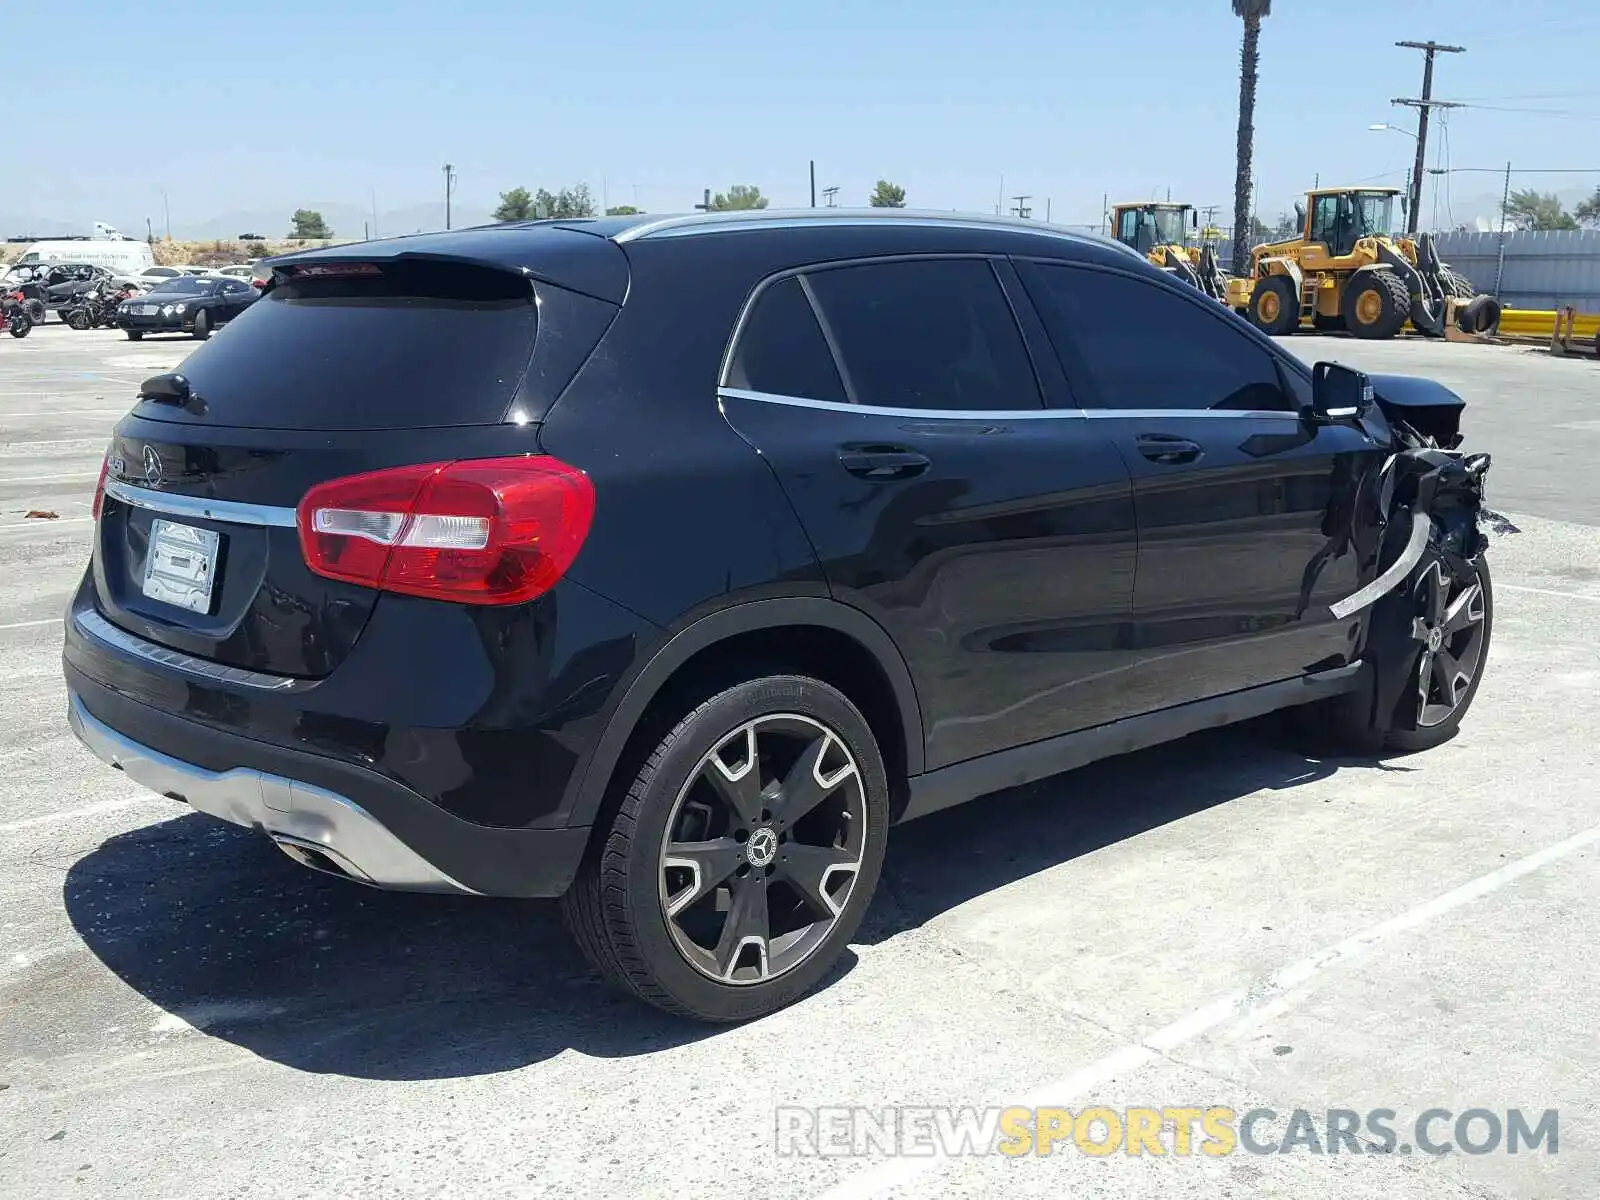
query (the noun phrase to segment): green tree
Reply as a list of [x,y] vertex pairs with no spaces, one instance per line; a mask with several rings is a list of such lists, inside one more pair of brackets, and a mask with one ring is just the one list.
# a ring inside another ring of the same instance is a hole
[[636,215],[641,214],[643,210],[631,205],[620,205],[606,208],[606,216],[619,216]]
[[1597,186],[1594,193],[1579,203],[1576,207],[1573,214],[1578,222],[1586,226],[1600,226],[1600,186]]
[[580,183],[570,188],[563,188],[554,194],[542,188],[537,191],[535,198],[535,215],[540,218],[579,218],[596,216],[597,208],[587,184]]
[[876,208],[903,208],[906,204],[905,188],[880,178],[869,198],[869,206]]
[[1507,205],[1507,215],[1522,228],[1530,230],[1561,230],[1578,228],[1578,221],[1565,211],[1558,197],[1553,193],[1545,194],[1532,190],[1512,192]]
[[534,198],[525,187],[516,187],[499,195],[501,202],[492,214],[492,219],[497,222],[504,222],[526,220],[533,218]]
[[1258,217],[1252,216],[1249,221],[1250,235],[1250,242],[1252,246],[1273,240],[1273,230]]
[[1233,261],[1238,264],[1247,261],[1250,248],[1248,244],[1253,170],[1253,117],[1256,101],[1259,59],[1259,39],[1262,20],[1271,13],[1271,0],[1231,0],[1233,14],[1244,22],[1240,67],[1239,110],[1237,129]]
[[1288,240],[1301,236],[1303,228],[1294,215],[1286,212],[1280,212],[1276,223],[1270,232],[1268,240],[1275,242]]
[[331,239],[334,233],[328,227],[321,213],[313,210],[299,209],[291,216],[292,227],[290,236],[297,239]]
[[740,184],[732,186],[726,194],[718,193],[713,196],[709,206],[711,211],[756,210],[768,207],[769,200],[762,196],[758,187]]

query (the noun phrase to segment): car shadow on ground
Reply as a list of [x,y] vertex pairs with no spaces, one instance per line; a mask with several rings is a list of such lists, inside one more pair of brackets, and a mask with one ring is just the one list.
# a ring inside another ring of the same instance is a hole
[[[300,1070],[386,1080],[466,1077],[514,1069],[572,1049],[595,1058],[649,1054],[715,1035],[716,1028],[670,1017],[607,988],[584,962],[562,928],[555,904],[425,896],[371,891],[297,867],[258,835],[192,813],[109,839],[69,868],[63,891],[67,913],[89,949],[124,982],[157,1005],[208,1034]],[[1289,790],[1338,768],[1290,750],[1262,721],[1091,766],[1070,775],[997,795],[894,830],[883,887],[862,929],[860,941],[878,942],[986,892],[1168,822],[1265,788]],[[833,977],[850,970],[856,959],[848,953]]]

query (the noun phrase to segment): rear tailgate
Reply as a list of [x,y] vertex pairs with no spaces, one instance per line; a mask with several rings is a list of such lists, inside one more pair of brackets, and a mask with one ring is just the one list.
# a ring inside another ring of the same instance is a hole
[[92,566],[98,619],[160,646],[223,666],[280,676],[319,677],[330,673],[350,651],[379,600],[378,591],[314,574],[303,561],[294,509],[311,486],[335,478],[404,464],[535,453],[538,420],[609,323],[616,306],[508,270],[471,264],[390,260],[373,270],[349,270],[282,282],[181,365],[189,399],[144,400],[118,426],[111,446]]

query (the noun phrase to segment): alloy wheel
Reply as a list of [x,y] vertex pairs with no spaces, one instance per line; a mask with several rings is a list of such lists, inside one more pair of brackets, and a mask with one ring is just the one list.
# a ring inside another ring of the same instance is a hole
[[1450,718],[1462,704],[1482,664],[1485,641],[1485,607],[1483,586],[1476,578],[1458,585],[1448,577],[1441,562],[1432,561],[1417,583],[1417,596],[1423,612],[1413,620],[1412,637],[1422,645],[1416,676],[1419,705],[1417,721],[1418,728],[1433,728]]
[[752,985],[768,982],[798,967],[829,938],[853,892],[867,842],[867,812],[863,778],[854,757],[840,735],[818,720],[789,712],[758,717],[729,733],[701,759],[678,794],[668,819],[660,857],[659,892],[663,915],[675,947],[697,971],[723,984]]

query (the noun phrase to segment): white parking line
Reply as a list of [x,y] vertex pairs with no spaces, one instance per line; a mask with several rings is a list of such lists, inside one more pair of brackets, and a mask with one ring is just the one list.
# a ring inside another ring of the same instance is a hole
[[[1061,1104],[1167,1055],[1184,1044],[1220,1028],[1250,1020],[1267,1007],[1282,1003],[1292,992],[1309,990],[1326,972],[1359,959],[1381,943],[1493,893],[1520,878],[1565,857],[1600,843],[1600,826],[1595,826],[1511,863],[1322,950],[1243,989],[1217,999],[1135,1043],[1121,1047],[1087,1067],[1009,1103],[1032,1108]],[[896,1158],[846,1179],[822,1194],[817,1200],[865,1200],[906,1184],[932,1170],[948,1166],[954,1159],[940,1150],[932,1157]]]
[[1518,585],[1496,584],[1494,590],[1535,594],[1600,603],[1600,595],[1591,595],[1558,590],[1531,587]]
[[61,623],[61,616],[42,619],[0,624],[0,631],[29,628]]
[[71,525],[87,523],[93,523],[94,517],[64,518],[44,518],[26,519],[19,521],[0,523],[0,531],[16,529],[34,529],[65,525]]
[[171,808],[174,802],[152,793],[147,795],[97,803],[73,809],[1,825],[0,834],[13,833],[24,829],[63,822],[128,808],[159,803]]
[[0,477],[0,486],[4,486],[16,484],[29,484],[74,481],[91,481],[97,478],[98,469],[83,471],[49,475],[13,478]]

